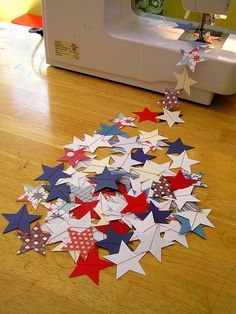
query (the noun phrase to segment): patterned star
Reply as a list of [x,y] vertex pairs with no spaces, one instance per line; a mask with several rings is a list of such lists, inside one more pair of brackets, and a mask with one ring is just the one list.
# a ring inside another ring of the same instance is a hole
[[121,112],[118,117],[118,118],[111,120],[111,122],[118,124],[118,128],[120,129],[126,126],[129,127],[136,127],[136,126],[133,121],[135,121],[136,118],[134,117],[128,117],[124,115]]
[[165,97],[161,99],[158,103],[160,103],[164,108],[169,109],[173,108],[174,107],[179,107],[180,105],[180,101],[178,99],[179,94],[180,96],[181,90],[173,91],[168,90],[170,89],[166,89],[165,92]]
[[62,161],[67,162],[72,166],[73,166],[74,168],[78,161],[90,160],[90,157],[86,156],[85,153],[85,149],[83,148],[79,149],[75,151],[71,149],[65,148],[65,155],[59,158],[58,161]]
[[194,72],[198,63],[206,61],[199,53],[199,47],[194,47],[191,51],[187,52],[181,49],[182,56],[183,56],[181,60],[176,64],[179,65],[188,65],[188,66],[192,72]]
[[20,254],[26,252],[30,250],[33,250],[42,255],[46,255],[45,249],[45,245],[49,238],[50,238],[50,234],[49,233],[45,233],[42,231],[39,223],[37,223],[32,229],[29,234],[19,231],[16,234],[17,237],[23,241],[23,243],[19,250],[18,250],[17,254]]
[[42,201],[46,199],[48,194],[46,193],[44,189],[41,185],[37,187],[33,187],[26,185],[24,185],[24,189],[25,193],[17,199],[17,202],[26,202],[31,204],[35,210],[37,209],[41,202]]
[[105,135],[103,136],[119,135],[127,138],[128,137],[126,133],[120,130],[119,126],[117,125],[119,124],[108,125],[101,123],[101,130],[96,132],[96,134]]

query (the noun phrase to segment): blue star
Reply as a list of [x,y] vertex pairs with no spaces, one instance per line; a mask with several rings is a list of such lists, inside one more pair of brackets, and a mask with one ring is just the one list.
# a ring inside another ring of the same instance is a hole
[[119,234],[113,231],[114,230],[110,227],[108,227],[108,229],[107,238],[103,240],[97,242],[96,245],[98,246],[106,249],[109,250],[109,254],[114,254],[119,253],[120,246],[122,241],[124,241],[127,245],[133,234],[133,232],[131,232],[123,234]]
[[181,139],[179,138],[174,142],[167,142],[168,145],[169,143],[169,147],[166,153],[167,154],[176,154],[174,153],[180,154],[184,151],[190,150],[191,149],[195,147],[184,145]]
[[4,218],[6,218],[9,222],[8,226],[7,226],[3,232],[4,233],[18,229],[22,231],[27,234],[30,232],[30,223],[31,223],[41,218],[41,215],[32,215],[28,214],[27,208],[25,204],[17,213],[13,214],[2,214]]
[[155,158],[155,156],[152,156],[144,153],[143,151],[144,150],[140,148],[136,150],[136,152],[131,154],[131,158],[134,160],[136,160],[140,162],[144,163],[148,160],[151,160]]
[[191,230],[191,226],[189,221],[188,219],[178,215],[174,215],[174,216],[181,224],[180,234],[184,234],[186,233],[193,232],[202,237],[203,238],[205,238],[205,234],[202,228],[204,226],[201,224],[193,230]]
[[44,172],[42,175],[35,179],[36,180],[40,180],[47,181],[51,184],[55,184],[58,180],[58,179],[62,178],[66,178],[71,177],[71,176],[62,171],[64,166],[64,164],[60,164],[52,168],[45,165],[42,165],[42,168]]
[[187,32],[193,28],[194,28],[194,25],[191,23],[181,23],[177,22],[176,24],[178,25],[173,28],[176,28],[181,29]]
[[158,206],[157,208],[151,201],[150,204],[148,211],[140,214],[137,214],[135,215],[142,219],[145,219],[150,213],[151,211],[153,214],[153,216],[155,223],[160,223],[164,224],[168,223],[167,219],[172,213],[172,211],[170,210],[158,210]]
[[66,184],[61,184],[59,185],[45,185],[43,186],[49,193],[48,197],[46,201],[50,201],[55,199],[60,198],[65,201],[68,202],[70,202],[70,198],[69,195],[71,192],[70,187]]
[[126,138],[128,138],[128,135],[124,132],[119,129],[118,124],[109,125],[103,124],[101,122],[100,126],[101,124],[101,130],[100,130],[95,133],[106,136],[113,135],[120,135]]
[[97,184],[94,192],[96,192],[101,190],[104,188],[110,188],[115,190],[119,190],[118,189],[116,182],[118,180],[124,175],[120,173],[119,174],[115,174],[110,171],[109,170],[107,167],[105,167],[102,173],[90,178],[92,180],[96,182],[96,184]]

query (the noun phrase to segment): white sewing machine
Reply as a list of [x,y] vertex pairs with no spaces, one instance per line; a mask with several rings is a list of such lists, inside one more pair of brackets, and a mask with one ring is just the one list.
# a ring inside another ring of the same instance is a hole
[[[174,90],[176,85],[176,79],[172,72],[181,72],[182,68],[176,65],[181,58],[180,49],[188,51],[192,48],[191,43],[187,41],[177,40],[184,31],[175,27],[177,23],[164,19],[157,19],[137,15],[132,8],[131,0],[43,0],[43,15],[45,31],[45,39],[47,63],[59,67],[112,80],[163,93],[166,88]],[[191,87],[191,96],[184,92],[181,97],[204,104],[210,104],[215,93],[229,95],[236,93],[236,35],[230,33],[222,48],[218,49],[213,48],[207,49],[205,57],[208,62],[200,63],[195,72],[189,76],[198,83]],[[207,13],[226,14],[230,0],[183,0],[184,9],[196,12]]]

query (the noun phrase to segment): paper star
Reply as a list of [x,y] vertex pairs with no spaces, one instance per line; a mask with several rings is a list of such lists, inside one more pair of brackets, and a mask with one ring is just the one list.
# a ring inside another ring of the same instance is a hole
[[71,216],[70,212],[75,208],[79,205],[77,205],[72,203],[68,203],[61,199],[58,199],[52,202],[42,202],[42,204],[48,211],[47,215],[45,219],[46,222],[52,219],[60,217],[62,218],[65,217],[69,217]]
[[108,228],[110,228],[114,231],[119,234],[123,234],[128,232],[130,229],[126,224],[121,221],[110,221],[108,225],[101,225],[97,226],[96,224],[95,228],[103,233],[107,234],[108,232]]
[[85,149],[83,148],[79,149],[75,151],[71,149],[65,148],[65,155],[59,158],[58,161],[62,161],[67,162],[72,166],[73,166],[74,168],[78,161],[90,160],[90,157],[86,156],[85,153]]
[[119,252],[120,247],[122,240],[127,246],[133,234],[132,232],[123,234],[119,234],[114,231],[113,230],[112,228],[108,227],[108,231],[107,238],[103,240],[96,243],[97,246],[104,248],[108,250],[109,250],[109,254],[115,254]]
[[152,201],[150,203],[148,211],[144,212],[140,214],[136,214],[139,218],[144,219],[152,213],[153,217],[155,223],[160,223],[164,224],[168,223],[167,219],[172,213],[172,211],[170,210],[159,210]]
[[98,174],[102,173],[104,169],[104,168],[109,166],[109,162],[110,158],[109,156],[107,157],[106,157],[100,160],[93,159],[91,162],[90,166],[85,169],[84,172],[94,172]]
[[203,187],[207,188],[208,187],[207,184],[204,183],[201,179],[203,175],[203,172],[199,172],[191,174],[191,173],[185,170],[183,170],[183,174],[185,178],[197,181],[191,185],[196,186]]
[[105,188],[109,188],[111,189],[118,190],[118,188],[116,182],[118,180],[122,177],[122,174],[114,174],[106,167],[105,167],[102,173],[90,178],[92,180],[96,183],[96,187],[94,192],[96,192],[101,190]]
[[47,198],[47,194],[44,189],[41,185],[35,188],[27,185],[24,185],[24,189],[25,193],[17,199],[17,202],[26,202],[31,204],[35,210],[37,209],[41,202],[41,201],[46,199]]
[[44,172],[42,175],[35,179],[36,180],[40,180],[47,181],[51,184],[55,184],[58,180],[58,179],[63,178],[67,178],[71,176],[62,171],[64,166],[63,164],[60,164],[54,167],[49,167],[45,165],[42,165],[42,168]]
[[17,254],[20,254],[26,252],[30,250],[33,250],[42,255],[45,255],[45,245],[49,238],[50,238],[50,234],[49,233],[45,233],[42,231],[39,223],[37,223],[32,229],[29,234],[19,231],[16,234],[17,237],[23,241],[23,243],[19,250],[18,250]]
[[175,215],[175,218],[181,223],[181,227],[180,234],[185,234],[191,232],[195,233],[203,238],[205,238],[205,234],[203,229],[203,225],[201,224],[196,228],[192,230],[191,231],[191,226],[189,220],[185,218],[178,215]]
[[144,220],[136,219],[131,220],[132,225],[133,225],[136,230],[134,232],[134,236],[130,239],[132,240],[137,239],[141,239],[141,235],[145,233],[149,234],[148,233],[151,228],[155,228],[157,224],[156,224],[154,220],[153,214],[151,211]]
[[93,238],[93,227],[88,228],[82,232],[78,233],[77,231],[73,230],[70,227],[68,230],[68,234],[70,238],[70,241],[63,246],[62,249],[64,251],[78,250],[80,252],[80,256],[85,260],[86,260],[90,250],[93,248],[95,240]]
[[[154,181],[152,184],[153,193],[153,197],[169,198],[174,199],[175,197],[170,187],[171,187],[171,182],[170,184],[166,178],[162,176],[158,182]],[[172,178],[171,176],[170,178]]]
[[154,146],[156,146],[158,142],[158,141],[162,140],[167,139],[167,138],[160,135],[159,136],[159,132],[157,128],[156,130],[150,132],[142,131],[140,129],[140,142],[148,142],[152,144]]
[[72,167],[71,167],[64,171],[64,172],[68,173],[72,177],[61,179],[59,179],[56,184],[57,185],[58,185],[62,184],[67,183],[70,185],[72,185],[78,187],[84,187],[90,185],[87,180],[87,176],[83,172],[77,171]]
[[191,29],[195,27],[194,26],[192,23],[183,23],[177,22],[176,24],[178,25],[173,28],[176,28],[181,29],[185,31],[186,32],[187,32]]
[[163,232],[164,232],[164,239],[170,242],[175,241],[176,241],[187,248],[188,248],[188,244],[186,238],[184,234],[180,234],[181,226],[181,224],[177,221],[173,221],[173,220],[168,224],[161,224],[160,227],[160,231]]
[[165,97],[161,99],[158,103],[160,103],[164,108],[169,109],[173,108],[174,107],[179,107],[180,105],[180,101],[178,99],[179,94],[180,96],[181,90],[173,91],[168,90],[170,89],[166,89],[165,92]]
[[137,118],[133,117],[127,117],[121,113],[120,113],[118,117],[118,118],[111,120],[111,122],[118,124],[119,129],[120,129],[126,126],[132,127],[136,127],[136,125],[132,122]]
[[181,49],[182,56],[183,56],[181,60],[176,64],[179,65],[188,65],[188,66],[192,72],[194,72],[197,65],[200,62],[206,61],[199,53],[199,47],[196,47],[191,50],[192,51],[187,52]]
[[128,138],[128,139],[121,136],[118,136],[118,142],[112,145],[114,148],[119,147],[123,149],[128,155],[132,150],[133,149],[143,148],[144,147],[143,144],[137,141],[137,136]]
[[147,202],[146,197],[146,193],[144,192],[139,195],[135,197],[131,196],[128,195],[123,187],[120,186],[120,191],[127,202],[127,205],[122,209],[121,213],[136,213],[134,214],[141,213],[147,211],[149,205]]
[[80,204],[76,208],[71,211],[73,214],[77,219],[81,219],[84,216],[89,212],[91,213],[91,217],[94,219],[98,219],[100,218],[96,211],[94,209],[98,203],[100,201],[98,200],[90,202],[84,202],[78,198],[76,196],[75,198],[75,204]]
[[189,186],[194,184],[194,183],[198,181],[190,179],[185,178],[181,170],[179,170],[176,176],[166,176],[165,179],[169,181],[171,183],[170,187],[169,187],[172,191],[189,187]]
[[134,160],[136,160],[142,163],[143,165],[147,160],[151,160],[157,157],[155,156],[149,155],[144,153],[143,151],[144,150],[140,148],[136,150],[136,152],[131,154],[131,158]]
[[139,263],[140,259],[146,254],[144,253],[139,253],[131,251],[126,244],[122,241],[120,247],[119,253],[110,255],[108,256],[104,256],[104,258],[109,260],[110,261],[115,264],[117,264],[117,272],[116,279],[120,278],[123,275],[127,272],[130,271],[136,272],[145,275],[144,271]]
[[202,225],[210,227],[214,227],[214,226],[209,220],[207,217],[211,211],[211,209],[203,209],[202,211],[198,212],[189,211],[185,212],[178,213],[178,215],[189,220],[190,225],[192,230],[196,229],[199,225]]
[[[76,263],[80,255],[80,252],[77,250],[69,250],[68,252],[71,256],[74,262]],[[62,249],[64,245],[63,241],[62,243],[58,244],[58,245],[50,251],[54,252],[66,252]]]
[[155,224],[147,233],[142,234],[140,238],[141,242],[137,248],[136,251],[137,252],[145,253],[149,251],[154,257],[160,261],[161,261],[161,252],[162,248],[166,247],[173,244],[174,243],[165,239],[160,236],[160,228],[159,224]]
[[199,163],[199,161],[193,160],[189,158],[186,152],[187,151],[183,151],[179,156],[169,155],[167,153],[167,155],[173,162],[169,169],[173,169],[178,168],[185,169],[187,171],[191,172],[191,170],[190,166],[194,165],[198,163]]
[[72,143],[64,146],[64,148],[71,149],[74,151],[78,150],[78,149],[82,148],[81,143],[82,145],[82,140],[81,140],[74,136],[73,141]]
[[165,142],[170,145],[169,146],[169,147],[166,153],[167,154],[176,154],[174,153],[180,154],[184,151],[186,151],[194,148],[194,147],[183,144],[182,140],[179,138],[174,142]]
[[25,204],[17,213],[13,214],[12,213],[10,214],[6,213],[2,214],[3,217],[8,220],[9,224],[8,225],[3,232],[4,233],[5,233],[18,229],[22,231],[27,234],[28,233],[30,232],[30,223],[31,223],[41,218],[41,215],[32,215],[28,214],[27,208]]
[[182,73],[178,73],[174,72],[174,74],[177,80],[177,84],[175,89],[178,90],[182,90],[182,89],[186,91],[186,92],[190,97],[190,87],[196,83],[198,83],[197,82],[189,77],[188,72],[186,67],[185,67]]
[[186,123],[179,117],[181,112],[180,111],[176,111],[172,112],[167,109],[163,108],[164,114],[159,116],[160,121],[161,120],[165,120],[169,126],[170,128],[176,123]]
[[70,277],[75,277],[77,276],[86,275],[93,281],[98,285],[99,283],[99,274],[100,270],[104,269],[113,265],[113,263],[100,259],[98,255],[98,249],[99,248],[95,247],[89,252],[88,258],[85,260],[81,257],[78,259],[76,267],[72,273],[71,273]]
[[106,136],[98,134],[94,134],[93,136],[88,136],[90,135],[85,134],[85,138],[81,145],[88,148],[91,153],[92,151],[92,153],[99,147],[111,147],[111,145],[109,142],[109,140],[113,137],[111,136]]
[[71,191],[69,186],[65,184],[62,184],[58,185],[43,185],[43,186],[49,193],[48,198],[47,196],[47,201],[50,201],[59,198],[67,202],[70,202],[70,198],[69,195]]
[[157,123],[160,121],[156,118],[160,113],[161,112],[151,112],[146,106],[142,112],[132,112],[135,114],[139,116],[139,121],[137,122],[149,121],[151,121]]
[[94,193],[94,187],[93,185],[82,187],[82,188],[74,186],[71,185],[70,188],[71,190],[70,199],[73,203],[75,197],[77,197],[83,201],[86,202],[90,202],[96,200],[97,198],[91,195]]
[[131,167],[133,166],[142,164],[141,162],[134,160],[131,157],[131,153],[121,156],[117,156],[111,155],[111,157],[114,161],[114,164],[113,162],[112,167],[116,168],[120,168],[126,171],[126,172],[130,172]]
[[181,189],[174,191],[174,194],[176,198],[174,201],[180,210],[183,207],[186,202],[199,202],[199,201],[196,197],[191,194],[194,187],[190,186],[190,187],[183,189]]
[[101,130],[96,132],[96,134],[104,135],[106,136],[110,136],[119,135],[127,138],[128,137],[126,133],[120,130],[119,126],[117,125],[119,124],[108,125],[101,123]]

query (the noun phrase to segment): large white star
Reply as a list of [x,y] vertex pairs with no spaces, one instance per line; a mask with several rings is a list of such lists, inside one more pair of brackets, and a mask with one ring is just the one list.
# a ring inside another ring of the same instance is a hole
[[200,162],[189,158],[186,152],[187,151],[183,151],[179,156],[176,156],[171,154],[167,154],[167,155],[173,162],[170,167],[170,169],[181,168],[191,173],[191,168],[189,167],[193,165],[198,163]]

